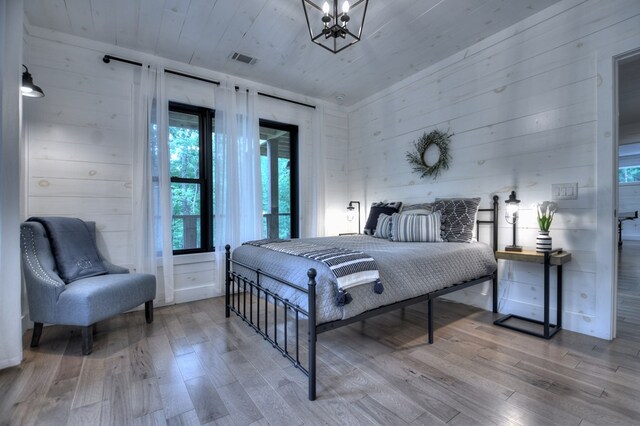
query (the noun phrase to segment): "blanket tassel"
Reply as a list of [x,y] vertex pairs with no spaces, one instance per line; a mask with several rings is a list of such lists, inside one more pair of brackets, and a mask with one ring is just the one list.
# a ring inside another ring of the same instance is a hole
[[348,304],[352,301],[352,297],[347,291],[340,289],[336,297],[336,305],[340,307]]
[[382,294],[384,290],[384,287],[379,278],[375,283],[374,286],[374,292],[377,294]]

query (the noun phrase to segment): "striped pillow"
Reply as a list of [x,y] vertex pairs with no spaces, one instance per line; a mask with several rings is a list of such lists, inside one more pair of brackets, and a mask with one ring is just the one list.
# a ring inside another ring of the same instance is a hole
[[426,215],[400,214],[395,213],[392,215],[391,234],[391,240],[401,242],[441,242],[441,217],[440,212],[436,212]]
[[391,216],[383,213],[378,216],[378,220],[376,228],[373,236],[377,238],[381,238],[388,239],[391,237]]
[[440,211],[442,216],[442,231],[441,236],[443,240],[450,242],[471,242],[476,221],[480,198],[452,198],[450,199],[436,199],[434,206],[434,211]]

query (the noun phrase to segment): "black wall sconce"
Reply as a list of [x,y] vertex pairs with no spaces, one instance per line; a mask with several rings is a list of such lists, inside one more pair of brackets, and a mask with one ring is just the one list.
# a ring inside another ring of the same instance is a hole
[[358,219],[358,234],[362,233],[361,232],[361,221],[360,206],[360,202],[358,201],[350,201],[348,206],[347,209],[347,219],[348,221],[352,221],[354,220],[355,212],[355,207],[352,205],[357,203],[358,207],[358,213],[357,211]]
[[505,218],[508,223],[513,225],[513,241],[512,245],[505,247],[505,251],[520,252],[522,251],[522,247],[516,244],[516,224],[518,220],[519,216],[519,207],[520,201],[516,197],[516,192],[512,191],[509,197],[505,202],[506,203]]
[[23,72],[22,79],[21,92],[22,96],[31,97],[45,97],[43,90],[38,86],[34,84],[32,76],[29,72],[27,67],[23,64],[25,71]]

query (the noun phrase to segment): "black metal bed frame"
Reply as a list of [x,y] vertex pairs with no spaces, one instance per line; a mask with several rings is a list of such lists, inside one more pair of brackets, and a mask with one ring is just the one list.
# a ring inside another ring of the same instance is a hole
[[[493,285],[493,312],[497,313],[497,270],[492,274],[456,284],[446,288],[370,310],[349,318],[310,326],[316,323],[316,270],[312,267],[307,273],[309,280],[306,288],[300,285],[290,282],[241,262],[231,259],[230,246],[226,244],[225,281],[225,317],[230,317],[231,311],[235,313],[308,377],[308,397],[312,402],[316,397],[316,343],[318,334],[341,327],[401,308],[425,301],[428,305],[428,343],[433,344],[433,299],[492,279]],[[267,277],[307,295],[307,310],[263,286],[261,282],[263,277]],[[498,195],[493,197],[493,208],[479,209],[478,212],[492,212],[492,220],[476,220],[477,231],[482,223],[492,225],[493,250],[497,252],[498,236],[497,218],[498,214]],[[300,361],[300,316],[307,317],[308,341],[307,355],[308,360],[306,369]],[[237,265],[252,271],[256,274],[255,282],[233,271],[231,265]],[[289,320],[294,321],[295,333],[295,344],[293,349],[289,344]],[[283,335],[278,338],[278,309],[279,305],[283,314]],[[269,332],[269,319],[272,315],[273,331]],[[268,307],[270,299],[274,308],[270,315]]]

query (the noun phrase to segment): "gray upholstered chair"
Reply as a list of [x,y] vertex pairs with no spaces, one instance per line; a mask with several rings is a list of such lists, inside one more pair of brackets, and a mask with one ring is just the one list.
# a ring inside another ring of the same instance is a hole
[[[93,332],[95,323],[133,308],[144,303],[146,322],[150,324],[153,320],[153,300],[156,294],[156,280],[154,275],[138,273],[129,273],[128,269],[111,264],[99,253],[107,274],[84,278],[65,284],[58,274],[55,260],[47,233],[43,225],[37,222],[28,221],[21,224],[21,251],[23,271],[26,284],[30,318],[34,323],[31,347],[38,346],[44,323],[77,326],[82,327],[82,349],[84,356],[92,352]],[[95,242],[95,222],[86,222],[93,237]]]

